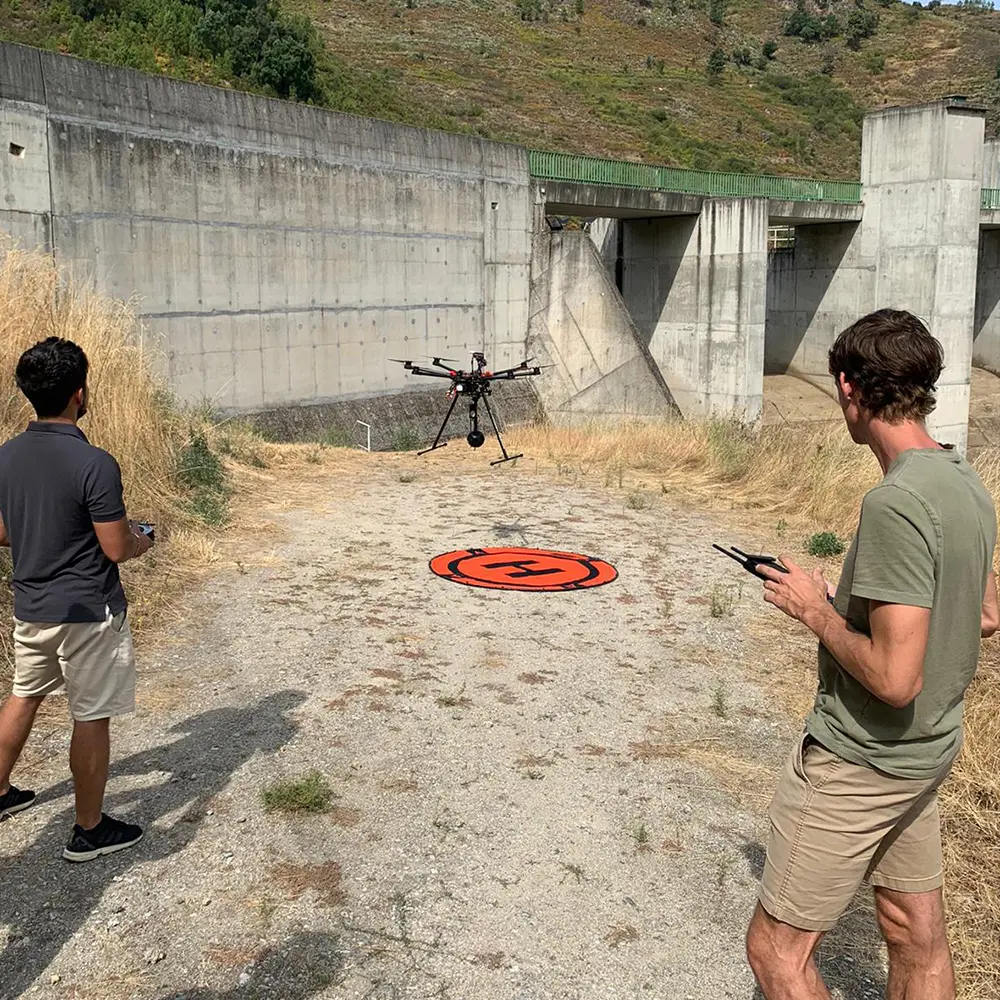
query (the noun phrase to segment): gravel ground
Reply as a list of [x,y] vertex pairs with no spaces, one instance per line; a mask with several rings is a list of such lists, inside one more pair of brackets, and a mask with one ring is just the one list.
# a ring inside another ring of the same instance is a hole
[[[722,530],[709,516],[675,508],[654,494],[638,500],[525,464],[498,470],[447,454],[426,458],[335,453],[293,497],[279,480],[255,498],[258,514],[280,526],[279,542],[236,528],[225,543],[233,562],[185,597],[179,620],[141,652],[140,710],[115,725],[108,810],[146,824],[146,838],[136,850],[74,867],[58,857],[71,823],[71,788],[65,770],[67,731],[59,713],[45,715],[21,780],[40,791],[38,805],[0,827],[3,890],[0,894],[0,997],[249,1000],[447,998],[451,1000],[708,1000],[757,996],[743,953],[743,933],[754,903],[772,777],[798,727],[753,680],[755,668],[743,639],[747,623],[765,612],[750,577],[719,618],[710,607],[742,573],[707,548]],[[579,593],[509,593],[464,588],[431,575],[427,559],[450,549],[508,544],[578,551],[608,559],[621,574],[612,584]],[[868,918],[861,909],[825,949],[825,972],[840,997],[879,997],[885,985]],[[313,769],[321,771],[336,794],[330,811],[315,815],[267,813],[261,790]]]

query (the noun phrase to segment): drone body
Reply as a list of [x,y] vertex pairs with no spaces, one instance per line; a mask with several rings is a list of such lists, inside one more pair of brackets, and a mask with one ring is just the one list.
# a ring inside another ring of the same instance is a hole
[[478,426],[478,405],[481,400],[486,410],[504,457],[489,464],[496,465],[519,458],[522,454],[508,455],[488,401],[492,382],[500,380],[513,380],[520,377],[540,374],[542,366],[530,366],[530,358],[516,366],[494,372],[487,370],[485,356],[479,352],[472,352],[473,367],[468,371],[454,369],[443,363],[446,359],[434,357],[429,368],[408,360],[390,359],[404,365],[405,369],[416,375],[450,379],[451,383],[448,393],[452,401],[434,443],[429,448],[417,453],[422,455],[447,445],[440,440],[460,395],[468,397],[470,429],[465,439],[471,448],[480,448],[485,442],[485,436]]

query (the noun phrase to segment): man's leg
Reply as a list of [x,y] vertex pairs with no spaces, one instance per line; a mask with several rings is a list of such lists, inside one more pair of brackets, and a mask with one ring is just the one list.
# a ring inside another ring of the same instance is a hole
[[870,879],[874,888],[877,917],[889,952],[889,981],[887,995],[890,1000],[954,1000],[956,989],[947,935],[942,894],[943,872],[937,790],[951,768],[946,768],[934,780],[882,846],[873,861]]
[[12,694],[0,710],[0,797],[10,789],[10,775],[18,759],[32,728],[36,713],[45,696],[23,697]]
[[101,822],[104,794],[108,775],[110,754],[109,718],[90,721],[75,721],[70,751],[70,765],[74,780],[76,805],[76,823],[85,830],[91,830]]
[[875,890],[875,901],[879,924],[888,947],[889,969],[887,1000],[955,1000],[956,988],[946,928],[941,889],[917,893],[904,892],[877,886]]
[[62,856],[70,862],[84,862],[133,846],[141,840],[144,831],[138,826],[104,815],[103,808],[110,758],[110,718],[135,710],[135,664],[131,633],[124,613],[113,615],[108,611],[105,622],[72,624],[66,627],[60,649],[74,727],[71,749],[71,762],[76,794],[76,823]]
[[0,712],[0,819],[29,807],[35,800],[34,792],[13,788],[10,784],[10,777],[30,733],[39,707],[46,696],[61,687],[63,680],[56,652],[55,631],[49,626],[26,623],[15,619],[13,638],[14,654],[14,674],[11,694]]
[[823,982],[814,960],[815,951],[823,936],[823,932],[803,931],[773,918],[758,904],[747,933],[747,956],[752,969],[766,1000],[829,1000],[830,994]]

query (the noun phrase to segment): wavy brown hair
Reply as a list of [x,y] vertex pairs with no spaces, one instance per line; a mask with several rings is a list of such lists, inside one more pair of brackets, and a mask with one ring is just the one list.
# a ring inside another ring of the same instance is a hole
[[839,335],[829,352],[829,372],[836,378],[841,372],[858,392],[861,404],[874,416],[892,425],[907,420],[924,420],[936,406],[934,390],[944,365],[943,349],[918,317],[906,311],[882,309],[861,318]]

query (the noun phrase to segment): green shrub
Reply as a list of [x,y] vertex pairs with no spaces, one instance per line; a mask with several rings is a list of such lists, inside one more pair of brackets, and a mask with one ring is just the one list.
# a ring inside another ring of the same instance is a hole
[[717,48],[710,54],[707,65],[707,72],[710,77],[717,77],[722,74],[725,68],[727,60],[725,52],[721,48]]
[[420,438],[416,431],[410,427],[403,427],[396,430],[393,436],[391,450],[404,452],[414,450],[419,446]]
[[225,522],[228,512],[228,502],[231,492],[225,469],[219,456],[212,451],[203,432],[199,430],[193,434],[190,440],[181,452],[177,476],[178,483],[188,494],[188,504],[193,514],[209,525],[218,525]]
[[807,547],[810,555],[818,557],[829,557],[843,554],[846,548],[845,544],[835,533],[827,531],[813,534],[808,541]]
[[277,782],[262,791],[262,800],[266,812],[280,811],[291,813],[323,813],[329,811],[334,794],[320,771],[312,770],[304,778]]
[[879,24],[879,14],[860,7],[852,11],[848,17],[847,23],[846,38],[848,47],[855,50],[859,49],[863,39],[870,38],[876,34]]

